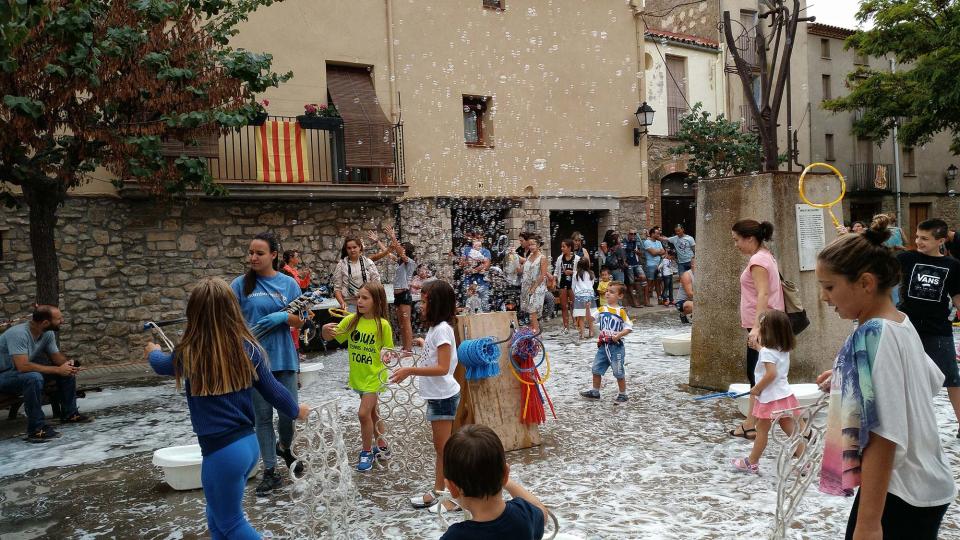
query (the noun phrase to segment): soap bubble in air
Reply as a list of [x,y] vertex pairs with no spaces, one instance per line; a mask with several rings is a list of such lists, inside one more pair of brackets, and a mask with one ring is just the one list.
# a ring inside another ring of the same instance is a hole
[[546,165],[546,160],[541,158],[542,159],[537,159],[533,161],[533,165],[536,170],[544,170]]

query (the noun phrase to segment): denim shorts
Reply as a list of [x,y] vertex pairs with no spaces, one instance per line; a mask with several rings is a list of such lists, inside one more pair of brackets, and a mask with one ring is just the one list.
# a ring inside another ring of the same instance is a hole
[[411,306],[413,305],[413,301],[411,293],[406,289],[402,290],[396,291],[394,293],[394,305],[404,305]]
[[945,376],[943,386],[948,388],[955,387],[960,387],[960,369],[958,369],[957,356],[953,336],[949,335],[919,334],[925,352],[930,357]]
[[647,280],[652,280],[656,279],[657,275],[657,271],[658,265],[654,264],[652,265],[646,265],[644,269],[645,271],[645,275]]
[[631,284],[637,282],[641,283],[645,281],[643,270],[641,265],[637,264],[638,265],[628,265],[626,269],[626,284]]
[[443,399],[426,399],[427,406],[426,419],[429,421],[454,420],[460,400],[460,392],[451,397]]
[[601,344],[598,348],[592,368],[593,375],[604,376],[608,368],[612,368],[613,374],[616,379],[625,379],[624,367],[625,359],[625,347],[622,342],[618,344],[611,343],[607,344]]

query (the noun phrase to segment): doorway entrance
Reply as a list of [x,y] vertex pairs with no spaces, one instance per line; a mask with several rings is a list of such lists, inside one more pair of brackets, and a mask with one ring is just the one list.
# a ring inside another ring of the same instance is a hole
[[599,211],[563,210],[551,210],[550,215],[550,242],[551,256],[555,258],[560,254],[560,246],[563,239],[570,238],[574,232],[579,232],[584,236],[585,246],[592,254],[599,244]]
[[874,216],[881,213],[881,201],[877,200],[872,201],[858,201],[850,203],[850,214],[851,224],[856,221],[860,221],[868,228]]
[[684,226],[685,233],[696,237],[696,202],[697,182],[684,172],[677,172],[665,176],[661,181],[661,226],[665,235],[669,236],[673,235],[675,226],[679,224]]
[[[915,247],[915,234],[919,224],[929,218],[931,207],[931,203],[909,203],[909,230],[903,230],[904,243],[911,247]],[[899,225],[903,228],[903,223]]]

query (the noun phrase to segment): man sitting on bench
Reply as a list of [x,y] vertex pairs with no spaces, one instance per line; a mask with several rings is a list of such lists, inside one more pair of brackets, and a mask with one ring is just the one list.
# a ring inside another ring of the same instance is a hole
[[57,384],[62,423],[84,423],[92,421],[91,417],[79,413],[76,404],[76,375],[78,368],[59,351],[54,333],[64,320],[61,312],[56,306],[40,305],[35,308],[30,321],[12,327],[0,335],[0,392],[22,396],[28,420],[27,440],[31,442],[46,442],[61,435],[45,423],[45,416],[42,410],[45,384],[52,380]]

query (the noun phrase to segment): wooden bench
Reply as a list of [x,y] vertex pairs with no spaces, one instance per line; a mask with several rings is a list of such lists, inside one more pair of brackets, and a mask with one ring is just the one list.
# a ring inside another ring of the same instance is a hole
[[[22,396],[13,394],[0,393],[0,410],[10,408],[6,420],[14,420],[18,417],[18,412],[23,403]],[[46,384],[44,390],[43,405],[51,405],[54,417],[59,417],[61,413],[61,409],[59,401],[57,398],[57,387],[55,382],[51,381]],[[76,397],[79,399],[85,397],[87,392],[98,392],[103,389],[99,387],[86,387],[82,388],[78,387],[76,391]]]

